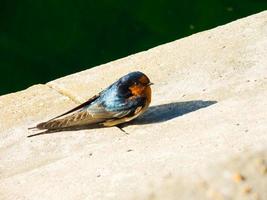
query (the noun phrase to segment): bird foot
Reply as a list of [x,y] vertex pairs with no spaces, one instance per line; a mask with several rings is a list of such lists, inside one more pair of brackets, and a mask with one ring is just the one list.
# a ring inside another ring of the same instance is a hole
[[127,135],[129,135],[129,133],[124,130],[122,125],[116,125],[117,129],[118,128]]

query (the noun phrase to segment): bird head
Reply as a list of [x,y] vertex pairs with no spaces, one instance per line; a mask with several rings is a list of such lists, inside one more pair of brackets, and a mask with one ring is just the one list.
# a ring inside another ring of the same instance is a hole
[[152,83],[151,83],[149,79],[144,73],[137,71],[136,72],[132,72],[124,76],[120,79],[120,85],[124,88],[130,91],[133,96],[139,95],[143,95],[146,91],[148,89],[150,89],[150,85],[154,84]]

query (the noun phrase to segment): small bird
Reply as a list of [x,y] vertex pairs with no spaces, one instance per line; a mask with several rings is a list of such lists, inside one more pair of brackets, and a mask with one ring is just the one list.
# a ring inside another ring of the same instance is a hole
[[39,124],[32,128],[43,129],[47,129],[48,131],[84,125],[99,125],[107,127],[114,126],[118,126],[123,123],[128,122],[132,120],[140,115],[146,111],[151,101],[151,89],[150,85],[152,84],[147,76],[143,72],[135,71],[137,72],[132,72],[122,77],[117,81],[101,92],[97,95],[94,96],[84,103],[74,108],[69,111],[58,116],[48,121]]

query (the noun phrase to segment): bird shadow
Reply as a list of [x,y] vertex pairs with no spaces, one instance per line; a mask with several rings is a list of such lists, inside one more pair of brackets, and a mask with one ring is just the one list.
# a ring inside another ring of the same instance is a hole
[[216,101],[211,101],[195,100],[193,101],[177,102],[153,106],[149,107],[149,109],[141,116],[136,119],[132,122],[127,123],[124,125],[140,125],[158,123],[164,122],[172,119],[189,113],[198,110],[212,105],[218,102]]
[[[143,125],[148,124],[159,123],[167,121],[172,119],[189,113],[215,104],[218,101],[211,101],[195,100],[193,101],[177,102],[159,105],[149,107],[147,111],[141,116],[134,120],[130,122],[128,122],[119,126],[119,128],[123,128],[132,125]],[[92,129],[103,128],[103,126],[99,125],[89,125],[85,126],[80,126],[64,128],[52,130],[48,130],[27,136],[28,137],[32,137],[45,134],[49,134],[57,132],[66,131],[75,131],[88,129]]]

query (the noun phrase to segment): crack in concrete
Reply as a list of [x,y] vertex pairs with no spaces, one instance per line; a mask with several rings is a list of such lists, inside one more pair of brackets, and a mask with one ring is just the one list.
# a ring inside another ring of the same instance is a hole
[[76,97],[68,92],[68,91],[62,89],[58,87],[53,86],[55,85],[51,85],[48,83],[44,85],[48,86],[50,89],[51,89],[55,91],[61,95],[65,97],[66,97],[72,101],[77,104],[81,104],[82,102],[77,98],[79,97]]

